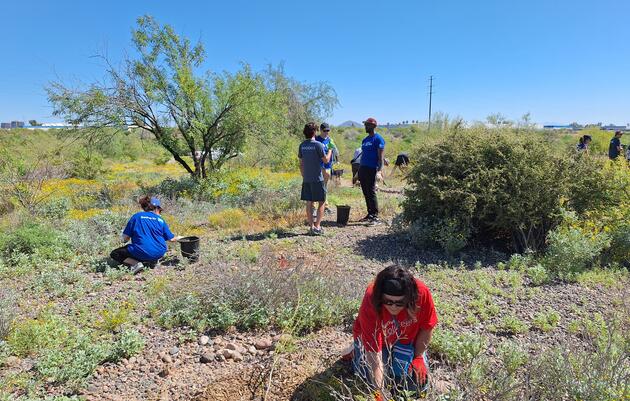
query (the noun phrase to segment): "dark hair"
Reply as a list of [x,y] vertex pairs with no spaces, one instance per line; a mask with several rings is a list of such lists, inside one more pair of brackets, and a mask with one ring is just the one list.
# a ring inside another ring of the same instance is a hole
[[583,137],[583,141],[586,142],[588,140],[592,140],[592,137],[589,135],[584,135]]
[[142,196],[138,201],[142,209],[147,212],[152,211],[154,211],[157,207],[151,204],[151,197],[149,196]]
[[585,136],[581,136],[579,139],[579,144],[583,144],[585,140]]
[[318,130],[318,129],[317,125],[313,122],[308,122],[304,127],[303,133],[306,139],[307,138],[308,139],[313,137]]
[[406,307],[412,316],[415,312],[418,299],[418,290],[415,279],[409,270],[399,266],[393,265],[379,272],[374,282],[372,297],[372,303],[378,313],[380,313],[383,303],[384,285],[387,280],[395,280],[399,281],[403,290],[404,300],[406,303],[405,307]]

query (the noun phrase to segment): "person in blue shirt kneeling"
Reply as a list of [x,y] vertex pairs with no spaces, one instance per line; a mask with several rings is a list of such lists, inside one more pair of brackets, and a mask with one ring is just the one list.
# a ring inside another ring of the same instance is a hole
[[142,271],[145,267],[143,263],[154,263],[166,253],[167,249],[166,241],[175,242],[182,238],[174,235],[170,230],[167,224],[160,215],[162,210],[160,200],[154,197],[145,196],[139,199],[139,203],[143,211],[135,214],[131,217],[122,233],[123,244],[131,240],[131,243],[116,249],[111,252],[110,257],[119,263],[130,267],[132,273],[136,274]]

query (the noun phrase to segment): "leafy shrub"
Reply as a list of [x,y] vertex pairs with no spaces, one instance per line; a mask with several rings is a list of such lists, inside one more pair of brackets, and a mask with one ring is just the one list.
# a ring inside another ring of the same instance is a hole
[[591,236],[583,234],[579,229],[569,227],[561,226],[550,232],[548,236],[548,246],[543,260],[543,264],[548,272],[564,279],[571,279],[578,273],[587,269],[610,243],[610,237],[603,233]]
[[557,325],[559,321],[560,315],[554,310],[548,310],[537,313],[533,320],[533,326],[539,330],[543,332],[548,332],[554,329]]
[[38,206],[37,214],[43,217],[54,220],[63,219],[67,214],[70,209],[70,201],[66,198],[57,198],[44,202]]
[[527,276],[530,280],[531,284],[535,286],[539,286],[548,282],[550,277],[546,269],[540,264],[535,265],[527,268],[526,273]]
[[125,358],[128,358],[140,352],[144,348],[145,342],[143,338],[139,332],[132,329],[122,331],[114,343],[109,355],[108,360],[115,362]]
[[63,236],[51,227],[33,222],[26,222],[17,227],[17,228],[0,239],[0,253],[9,260],[18,254],[32,255],[37,253],[43,257],[51,259],[55,259],[62,256],[66,253],[67,242]]
[[70,163],[70,175],[73,177],[85,179],[94,179],[104,172],[105,172],[104,163],[104,159],[98,154],[82,150],[76,154],[75,154]]
[[490,332],[491,331],[501,332],[509,334],[519,334],[524,333],[528,331],[528,327],[526,323],[521,320],[517,317],[512,315],[507,315],[500,321],[498,325],[489,328]]
[[472,129],[451,133],[435,143],[421,145],[415,156],[417,163],[408,176],[410,186],[405,191],[406,197],[403,203],[403,218],[408,225],[422,219],[427,227],[451,226],[451,235],[456,232],[461,237],[457,241],[495,242],[510,244],[518,251],[529,249],[538,250],[543,246],[547,233],[559,223],[562,201],[567,198],[570,207],[574,198],[581,208],[588,208],[594,200],[583,195],[584,190],[591,194],[594,190],[583,183],[597,181],[598,188],[605,184],[591,178],[598,173],[598,169],[586,169],[584,165],[591,167],[593,162],[585,158],[564,156],[545,142],[529,136],[519,136],[499,131],[479,130]]
[[431,352],[437,354],[441,357],[448,363],[455,365],[460,364],[468,364],[478,356],[486,347],[486,342],[483,337],[475,334],[457,334],[450,330],[445,330],[437,328],[434,332],[432,339],[429,345]]

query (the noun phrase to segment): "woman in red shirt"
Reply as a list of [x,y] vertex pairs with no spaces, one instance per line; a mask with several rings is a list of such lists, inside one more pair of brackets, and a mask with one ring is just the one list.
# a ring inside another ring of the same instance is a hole
[[422,391],[427,382],[428,364],[426,354],[433,329],[437,323],[437,317],[431,293],[424,283],[413,276],[409,270],[398,266],[391,266],[380,272],[373,283],[369,285],[366,291],[353,328],[354,344],[353,367],[356,373],[382,391],[387,387],[402,388],[406,390]]

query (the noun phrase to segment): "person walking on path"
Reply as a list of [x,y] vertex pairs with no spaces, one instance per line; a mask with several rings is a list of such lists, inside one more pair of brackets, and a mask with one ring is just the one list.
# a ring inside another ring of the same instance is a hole
[[156,263],[159,259],[163,257],[167,250],[166,241],[175,242],[182,238],[174,235],[170,230],[167,224],[161,216],[162,209],[160,199],[153,197],[145,196],[139,199],[139,203],[143,211],[135,214],[131,217],[123,231],[122,236],[123,244],[131,240],[131,243],[116,249],[111,252],[110,257],[118,263],[130,267],[132,273],[136,274],[142,271],[145,267],[144,263],[151,264]]
[[623,147],[621,144],[621,138],[623,134],[624,133],[620,131],[616,131],[614,136],[611,140],[610,142],[608,154],[610,159],[613,160],[617,158],[620,154],[623,154]]
[[[321,223],[326,197],[326,189],[322,172],[322,163],[327,163],[331,160],[332,148],[326,152],[323,145],[314,138],[318,129],[316,124],[312,122],[305,125],[303,132],[306,139],[299,145],[298,154],[300,161],[300,169],[303,180],[301,192],[301,200],[306,201],[306,208],[307,218],[310,229],[309,233],[313,235],[319,235],[323,234]],[[313,217],[313,210],[314,202],[318,202],[316,217]]]
[[426,390],[429,370],[428,360],[426,352],[430,343],[432,332],[438,321],[437,315],[431,293],[425,284],[413,276],[408,269],[393,265],[379,272],[374,281],[367,287],[353,327],[354,346],[350,354],[343,357],[352,360],[353,371],[373,386],[381,396],[390,392],[413,391],[420,393]]
[[[327,191],[328,187],[328,183],[332,175],[332,169],[335,157],[339,154],[336,146],[330,135],[331,130],[329,124],[323,122],[320,126],[320,135],[316,135],[316,140],[324,145],[324,150],[327,154],[329,150],[332,150],[332,154],[331,158],[328,163],[321,163],[324,181],[324,185]],[[328,207],[328,202],[325,202],[325,207],[324,211],[329,214],[333,212]]]
[[383,156],[385,145],[384,139],[375,130],[377,126],[377,121],[373,118],[369,118],[364,121],[365,130],[368,136],[362,140],[361,150],[362,148],[361,160],[358,175],[362,190],[366,203],[368,215],[360,220],[372,224],[376,224],[380,223],[378,216],[379,211],[376,193],[376,180],[377,172],[381,171],[383,164]]

